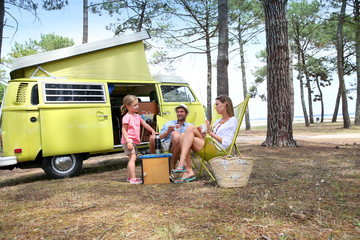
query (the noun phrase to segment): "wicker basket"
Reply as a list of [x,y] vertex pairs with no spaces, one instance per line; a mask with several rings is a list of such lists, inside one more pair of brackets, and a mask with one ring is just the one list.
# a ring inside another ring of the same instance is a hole
[[253,168],[254,160],[241,158],[237,156],[234,157],[230,156],[222,156],[220,157],[216,157],[209,160],[209,163],[212,169],[218,185],[225,188],[238,187],[242,187],[246,186],[250,177]]

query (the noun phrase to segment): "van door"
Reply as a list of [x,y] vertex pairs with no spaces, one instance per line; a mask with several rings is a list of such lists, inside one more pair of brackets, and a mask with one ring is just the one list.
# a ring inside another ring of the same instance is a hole
[[205,115],[203,107],[196,97],[196,96],[191,89],[188,84],[160,84],[159,87],[160,87],[159,92],[161,93],[159,97],[161,102],[160,107],[162,117],[168,120],[176,120],[177,118],[176,114],[175,109],[180,103],[186,104],[189,109],[189,113],[187,117],[187,121],[192,124],[199,125],[203,124],[205,120]]
[[29,161],[33,161],[41,150],[40,131],[39,123],[37,119],[39,115],[37,106],[38,102],[37,87],[37,82],[32,82],[20,81],[22,82],[11,81],[8,86],[6,91],[4,108],[2,110],[3,115],[2,122],[2,136],[4,145],[3,146],[4,156],[15,156],[17,163]]
[[79,153],[105,152],[113,149],[114,145],[112,131],[111,111],[108,91],[108,87],[106,83],[72,82],[44,82],[39,86],[40,90],[40,101],[43,101],[38,105],[40,116],[41,135],[43,156],[52,156]]

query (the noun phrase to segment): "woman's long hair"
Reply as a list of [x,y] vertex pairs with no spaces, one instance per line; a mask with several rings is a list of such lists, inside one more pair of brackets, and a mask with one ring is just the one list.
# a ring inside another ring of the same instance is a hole
[[222,95],[218,96],[215,100],[218,100],[223,103],[226,103],[226,109],[229,116],[232,117],[234,116],[234,111],[232,101],[228,96],[224,95]]
[[130,105],[133,101],[137,100],[137,97],[133,95],[126,95],[123,99],[123,104],[120,109],[121,110],[121,114],[123,115],[127,113],[128,111],[126,107],[126,105]]

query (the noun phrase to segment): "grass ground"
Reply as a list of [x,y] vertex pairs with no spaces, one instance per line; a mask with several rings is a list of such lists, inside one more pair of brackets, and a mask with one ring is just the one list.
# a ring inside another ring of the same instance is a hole
[[[294,135],[314,135],[355,134],[355,138],[329,138],[298,140],[298,148],[268,148],[260,147],[258,141],[239,141],[239,146],[243,155],[256,159],[249,184],[243,188],[225,189],[219,188],[205,173],[195,181],[187,184],[133,185],[126,183],[126,161],[121,154],[97,157],[87,163],[79,177],[59,180],[47,180],[41,170],[28,170],[0,171],[0,239],[204,239],[360,239],[360,127],[354,127],[349,130],[343,129],[340,124],[318,124],[306,129],[300,125],[294,126]],[[262,136],[267,133],[265,129],[258,128],[248,131],[241,131],[242,136]],[[137,166],[137,176],[141,169]]]

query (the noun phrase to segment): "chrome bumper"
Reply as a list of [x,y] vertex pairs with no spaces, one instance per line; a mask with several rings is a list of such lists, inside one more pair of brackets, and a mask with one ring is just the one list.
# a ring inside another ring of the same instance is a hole
[[17,157],[15,156],[10,156],[6,157],[0,157],[0,167],[5,166],[16,165],[17,163]]

